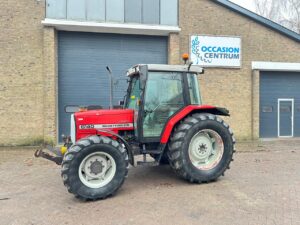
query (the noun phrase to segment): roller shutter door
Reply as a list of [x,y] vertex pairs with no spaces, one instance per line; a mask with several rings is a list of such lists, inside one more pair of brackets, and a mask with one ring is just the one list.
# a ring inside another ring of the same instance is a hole
[[67,135],[71,132],[69,131],[70,123],[70,114],[65,113],[64,107],[67,105],[79,105],[83,106],[92,105],[100,105],[104,107],[109,107],[109,80],[105,67],[110,66],[113,72],[114,76],[118,81],[115,86],[114,97],[114,104],[123,99],[127,87],[126,76],[126,70],[133,65],[143,63],[148,64],[152,63],[167,64],[167,46],[168,42],[167,37],[112,34],[85,33],[79,32],[58,32],[58,82],[59,136],[63,134]]
[[261,72],[260,75],[260,137],[263,138],[286,137],[289,136],[296,137],[300,137],[300,72]]

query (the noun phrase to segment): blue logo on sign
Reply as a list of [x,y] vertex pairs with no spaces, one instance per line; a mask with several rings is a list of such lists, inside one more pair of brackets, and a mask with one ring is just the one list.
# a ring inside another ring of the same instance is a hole
[[196,37],[192,40],[192,53],[197,56],[197,60],[196,64],[199,64],[199,60],[200,61],[207,63],[212,63],[212,60],[206,59],[203,57],[201,55],[199,48],[200,44],[199,39],[200,38]]

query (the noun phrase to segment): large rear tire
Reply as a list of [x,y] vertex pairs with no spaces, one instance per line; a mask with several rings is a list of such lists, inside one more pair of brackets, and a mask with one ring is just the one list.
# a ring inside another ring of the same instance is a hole
[[122,185],[128,172],[128,156],[125,148],[118,142],[108,137],[98,136],[91,136],[80,140],[74,145],[68,149],[68,152],[64,155],[61,174],[65,185],[70,193],[74,194],[75,196],[84,200],[92,200],[103,199],[115,193]]
[[227,124],[220,118],[211,114],[194,114],[184,119],[176,128],[175,128],[170,140],[168,154],[171,167],[175,170],[176,173],[189,182],[197,183],[208,182],[216,180],[219,176],[224,175],[225,170],[229,169],[229,165],[232,160],[234,149],[235,140],[233,136],[233,133]]

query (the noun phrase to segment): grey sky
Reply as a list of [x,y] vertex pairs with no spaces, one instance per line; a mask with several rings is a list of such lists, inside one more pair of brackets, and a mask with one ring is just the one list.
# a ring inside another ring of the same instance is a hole
[[253,11],[255,11],[255,6],[254,8],[253,0],[230,0],[230,1],[242,6],[243,7]]

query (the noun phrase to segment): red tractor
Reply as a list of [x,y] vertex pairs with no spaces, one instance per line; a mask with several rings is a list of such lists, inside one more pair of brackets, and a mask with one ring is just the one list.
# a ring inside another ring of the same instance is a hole
[[[91,110],[74,113],[71,117],[71,133],[69,137],[64,138],[66,144],[61,149],[55,148],[49,150],[56,153],[56,157],[52,156],[41,150],[36,151],[36,156],[41,156],[62,165],[61,173],[63,181],[69,192],[82,199],[90,200],[103,199],[115,193],[120,188],[128,174],[129,165],[158,165],[164,163],[169,163],[173,170],[184,179],[193,183],[200,183],[214,181],[228,169],[233,156],[235,140],[231,128],[218,116],[230,116],[227,109],[202,104],[197,76],[203,73],[203,69],[197,66],[189,65],[136,65],[128,70],[129,84],[125,101],[119,103],[123,109]],[[143,155],[143,161],[135,163],[134,155]],[[147,161],[146,155],[152,156],[155,161]]]

